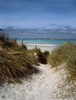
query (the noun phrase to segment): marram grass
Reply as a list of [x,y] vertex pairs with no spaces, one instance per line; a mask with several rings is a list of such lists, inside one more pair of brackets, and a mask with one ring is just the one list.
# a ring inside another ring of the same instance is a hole
[[6,81],[11,82],[20,82],[20,78],[21,79],[25,77],[27,77],[34,73],[36,73],[39,71],[34,67],[32,66],[38,63],[37,62],[34,55],[32,51],[28,50],[27,50],[26,46],[24,46],[22,47],[16,44],[8,38],[5,38],[7,37],[3,34],[1,34],[0,37],[0,85],[4,82]]
[[47,61],[48,63],[52,65],[52,67],[55,67],[61,65],[62,63],[66,63],[66,67],[68,71],[69,71],[72,76],[72,77],[76,77],[76,44],[71,43],[67,43],[63,45],[58,47],[53,51],[52,50],[52,54],[49,55]]

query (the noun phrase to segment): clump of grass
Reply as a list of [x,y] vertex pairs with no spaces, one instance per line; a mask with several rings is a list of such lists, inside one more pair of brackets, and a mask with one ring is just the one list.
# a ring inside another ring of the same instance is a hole
[[9,36],[7,35],[9,34],[1,33],[0,34],[0,44],[1,48],[5,49],[3,48],[8,49],[8,48],[16,51],[23,51],[27,50],[27,49],[26,45],[23,44],[22,46],[17,44],[16,40],[14,39],[15,40],[10,40]]
[[0,34],[0,41],[4,42],[9,40],[8,35],[9,34],[1,33]]
[[66,62],[66,67],[70,72],[72,76],[73,73],[73,76],[76,76],[76,44],[71,43],[67,43],[65,44],[61,46],[60,46],[53,51],[51,52],[53,53],[48,56],[48,63],[52,65],[52,67],[58,66],[63,63]]
[[15,45],[13,41],[12,42],[8,36],[8,34],[2,33],[0,33],[0,46],[3,48],[13,47]]
[[14,44],[9,48],[15,51],[20,51],[25,52],[27,49],[26,45],[22,46],[17,44]]
[[23,48],[21,49],[27,50],[27,49],[26,45],[20,46]]
[[57,48],[53,51],[51,52],[53,53],[48,56],[48,60],[47,60],[50,65],[51,63],[52,67],[54,67],[60,65],[63,61],[64,63],[63,59],[64,61],[64,58],[67,58],[63,56],[67,56],[62,52],[64,52],[63,49],[65,47],[62,46],[58,48]]
[[0,45],[2,48],[0,51],[0,86],[4,81],[13,82],[20,82],[20,78],[21,79],[24,77],[26,77],[34,73],[36,73],[39,71],[34,67],[32,66],[38,63],[37,62],[35,58],[34,54],[31,50],[27,50],[26,46],[25,45],[21,46],[18,45],[13,42],[15,41],[11,41],[9,38],[5,38],[7,37],[3,34],[0,34]]
[[36,48],[37,49],[34,49],[35,54],[36,52],[36,58],[38,62],[43,64],[47,64],[47,57],[49,54],[49,52],[47,51],[43,52],[42,53],[40,49]]
[[[31,56],[29,56],[25,53],[16,53],[12,54],[14,53],[10,54],[7,52],[6,54],[6,51],[0,51],[0,84],[5,80],[9,81],[11,79],[14,81],[20,80],[21,78],[26,77],[30,75],[36,71],[38,71],[33,67],[33,63],[34,65],[36,62],[34,64],[34,58],[33,60]],[[30,60],[32,59],[32,61]]]
[[43,55],[45,60],[45,64],[47,64],[47,58],[49,54],[49,50],[48,52],[47,50],[43,52]]
[[34,54],[33,50],[29,50],[25,51],[26,55],[30,58],[30,60],[33,65],[37,65],[38,63],[38,62],[35,55]]

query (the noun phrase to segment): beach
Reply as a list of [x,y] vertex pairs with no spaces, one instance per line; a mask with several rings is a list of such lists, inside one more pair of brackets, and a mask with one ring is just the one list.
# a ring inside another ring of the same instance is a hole
[[76,0],[0,0],[0,100],[76,100]]
[[64,44],[69,42],[70,43],[76,43],[76,40],[74,39],[50,39],[44,38],[46,39],[36,38],[22,38],[24,39],[17,38],[17,42],[20,46],[21,44],[21,40],[23,40],[23,44],[27,46],[28,49],[34,49],[37,45],[37,49],[38,48],[42,49],[40,50],[44,52],[46,50],[50,52],[51,54],[51,51],[55,49],[57,47]]
[[42,52],[46,51],[46,50],[50,52],[50,54],[52,50],[53,51],[57,46],[58,45],[50,44],[26,44],[27,48],[30,49],[35,49],[35,47],[40,48]]
[[[54,67],[50,64],[49,63],[43,64],[39,62],[41,59],[43,62],[43,56],[46,60],[46,55],[42,55],[48,53],[48,52],[43,53],[45,52],[44,51],[48,50],[51,54],[53,50],[58,47],[58,45],[52,44],[34,44],[29,43],[31,44],[23,44],[27,46],[27,48],[26,49],[24,45],[24,48],[22,47],[23,45],[17,45],[16,43],[15,49],[11,46],[14,49],[12,49],[8,47],[9,51],[6,50],[7,49],[2,48],[6,51],[2,51],[1,56],[2,57],[7,57],[4,59],[6,60],[1,59],[3,60],[6,67],[2,66],[2,69],[4,69],[7,76],[8,77],[2,85],[0,85],[0,100],[76,100],[76,81],[71,79],[67,67],[64,67],[67,65],[64,62],[58,66]],[[13,78],[19,77],[17,76],[20,75],[19,80],[21,80],[21,82],[20,83],[15,81],[12,77],[13,75],[17,75]],[[13,82],[8,83],[10,82],[6,81],[9,79],[9,75],[11,75],[10,78]],[[39,60],[36,64],[37,57],[41,58]],[[15,65],[11,66],[12,64],[13,60],[14,61]],[[37,55],[32,55],[33,53],[35,54],[35,52],[39,54]],[[34,73],[32,69],[32,68],[35,69],[36,72]],[[8,59],[8,64],[6,63],[5,64],[5,60],[7,61]],[[32,50],[33,49],[37,50],[38,51],[32,51]],[[8,65],[9,63],[10,60],[11,64],[11,65]],[[14,57],[12,60],[11,56]],[[28,77],[26,77],[26,75],[27,73]],[[5,52],[7,51],[8,52],[6,54]],[[41,51],[39,49],[40,47]],[[35,60],[34,61],[34,62],[31,61]],[[32,62],[32,67],[31,65]],[[24,75],[25,75],[25,76],[21,76]],[[31,50],[30,52],[30,48]],[[11,72],[12,70],[12,74]],[[7,71],[7,75],[6,73]],[[31,74],[29,73],[31,72]],[[3,56],[2,55],[3,53]],[[8,70],[7,68],[8,67]],[[30,72],[29,71],[30,69]]]

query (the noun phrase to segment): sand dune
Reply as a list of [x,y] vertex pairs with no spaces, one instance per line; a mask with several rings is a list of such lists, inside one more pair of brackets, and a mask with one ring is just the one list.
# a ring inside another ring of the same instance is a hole
[[75,89],[71,81],[70,80],[70,84],[69,82],[68,84],[67,75],[64,70],[65,69],[63,69],[59,71],[55,71],[55,69],[53,68],[51,69],[49,65],[46,65],[40,64],[40,66],[35,66],[39,69],[40,73],[36,74],[33,75],[32,78],[31,78],[27,80],[24,79],[22,83],[23,84],[11,84],[7,85],[9,84],[4,84],[4,85],[2,88],[0,85],[0,100],[76,100],[75,97],[74,98],[76,92],[73,92],[72,89],[73,88]]

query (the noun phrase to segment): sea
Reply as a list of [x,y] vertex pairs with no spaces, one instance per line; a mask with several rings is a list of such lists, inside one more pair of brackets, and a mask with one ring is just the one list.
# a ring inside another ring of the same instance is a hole
[[[38,38],[23,38],[23,44],[27,44],[26,45],[28,49],[32,49],[36,47],[34,46],[36,46],[42,50],[43,51],[48,50],[46,51],[51,51],[58,47],[59,46],[64,44],[65,43],[72,43],[76,44],[76,39],[52,39]],[[21,44],[21,38],[18,38],[17,40],[18,44]]]
[[[51,39],[37,38],[23,38],[23,43],[26,44],[46,44],[59,45],[63,45],[65,43],[75,43],[76,45],[76,39]],[[21,38],[18,38],[17,41],[20,45],[21,43]]]

